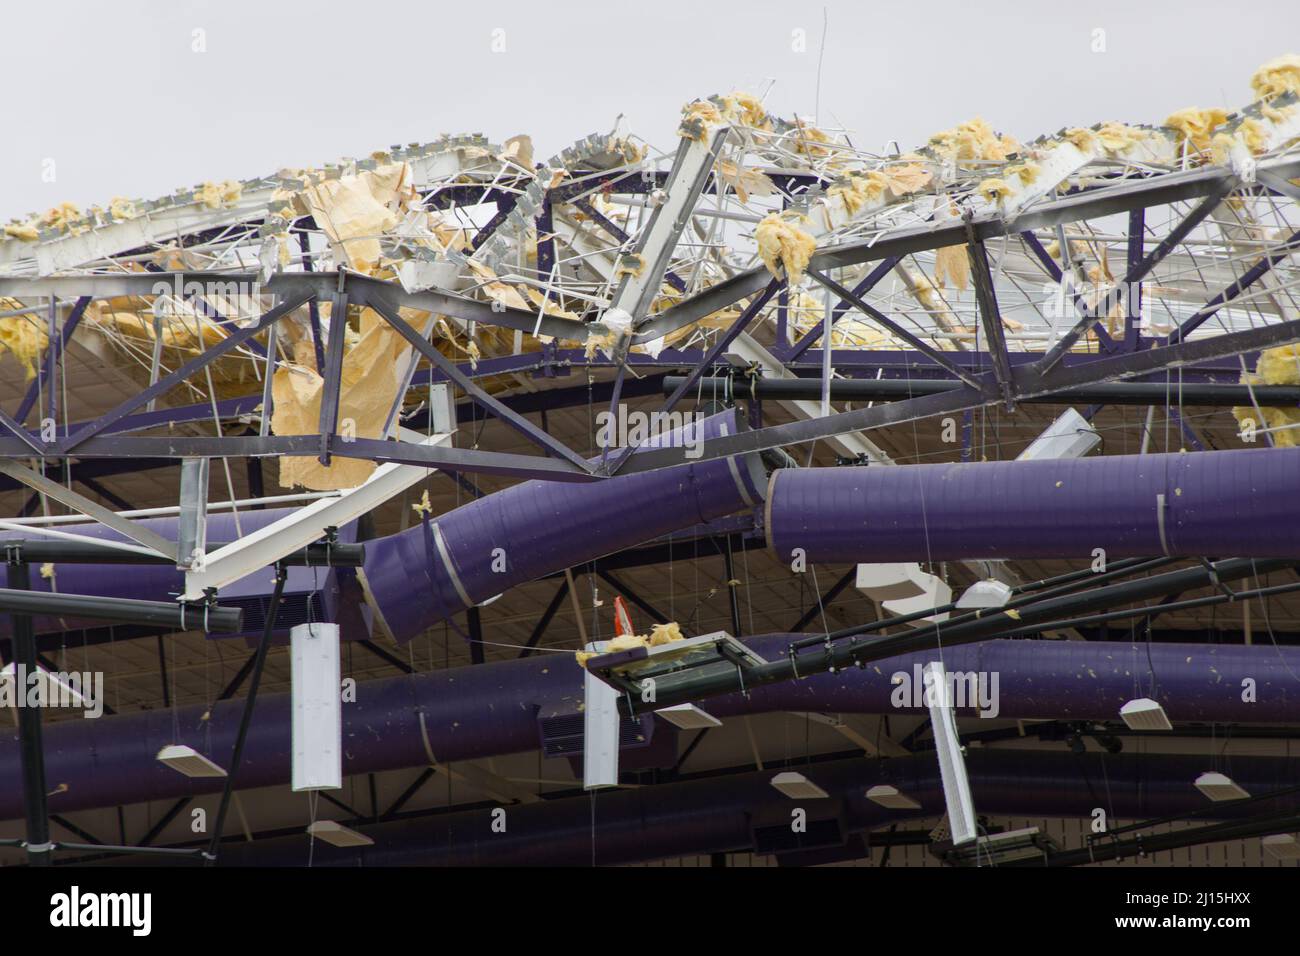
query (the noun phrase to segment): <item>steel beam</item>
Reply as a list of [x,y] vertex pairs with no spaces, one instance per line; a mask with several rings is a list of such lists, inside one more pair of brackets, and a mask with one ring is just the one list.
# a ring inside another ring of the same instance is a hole
[[[208,554],[200,567],[187,571],[184,598],[196,601],[210,589],[219,589],[281,559],[319,539],[327,528],[345,526],[428,476],[428,468],[390,463],[382,465],[362,484],[335,497],[319,499],[259,529]],[[421,442],[419,447],[433,447],[449,443],[453,436],[441,433]]]
[[154,532],[128,519],[123,518],[88,498],[14,461],[0,459],[0,473],[24,484],[76,510],[165,557],[175,560],[177,556],[177,545]]

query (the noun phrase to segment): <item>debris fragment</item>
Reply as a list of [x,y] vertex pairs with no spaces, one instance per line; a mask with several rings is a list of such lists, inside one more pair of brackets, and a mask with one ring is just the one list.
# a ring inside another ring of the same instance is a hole
[[801,282],[808,264],[816,248],[816,239],[802,228],[808,221],[801,213],[787,211],[768,215],[756,226],[755,235],[759,255],[770,273],[777,278],[785,278],[790,285],[796,285]]

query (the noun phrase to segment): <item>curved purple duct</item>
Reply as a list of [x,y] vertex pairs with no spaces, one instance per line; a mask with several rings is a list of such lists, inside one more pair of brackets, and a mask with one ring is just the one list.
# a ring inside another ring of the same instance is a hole
[[[221,865],[303,866],[311,856],[312,866],[405,865],[484,866],[621,864],[688,855],[752,850],[762,828],[789,828],[790,809],[804,807],[810,820],[836,819],[841,836],[944,811],[944,801],[937,759],[928,754],[883,760],[854,759],[796,765],[797,769],[827,791],[829,799],[791,800],[770,786],[771,779],[780,768],[649,787],[550,800],[506,807],[507,831],[494,833],[491,808],[356,827],[376,842],[372,847],[336,848],[299,836],[222,846]],[[1260,812],[1259,807],[1214,807],[1192,784],[1202,771],[1213,769],[1213,758],[1159,755],[1109,755],[976,749],[965,758],[976,811],[996,816],[1065,817],[1089,816],[1100,804],[1113,819],[1140,819],[1214,809],[1213,818],[1228,819]],[[1254,795],[1294,785],[1300,762],[1285,758],[1233,757],[1231,777]],[[869,786],[890,783],[922,805],[918,811],[891,811],[865,798]],[[1292,793],[1267,802],[1268,812],[1300,810],[1300,794]]]
[[[171,564],[120,565],[101,565],[60,563],[53,565],[53,578],[31,571],[30,590],[165,601],[184,590],[184,573]],[[208,541],[227,542],[259,529],[290,513],[291,509],[240,511],[237,523],[233,513],[215,513],[207,516]],[[262,568],[222,589],[220,598],[229,605],[248,605],[269,598],[273,588],[271,568]],[[324,594],[333,597],[339,577],[333,568],[288,568],[285,591],[290,594]],[[98,523],[56,525],[56,530],[102,540],[132,542],[116,531]],[[65,618],[39,617],[35,621],[37,633],[65,631],[98,623]],[[169,540],[177,540],[177,517],[134,519],[137,523]],[[0,531],[0,542],[17,539],[48,540],[37,532]],[[356,524],[352,523],[338,530],[340,541],[355,542]],[[0,634],[9,634],[11,627],[10,615],[0,615]],[[7,587],[7,570],[0,561],[0,587]],[[295,622],[286,618],[286,626]],[[261,621],[260,610],[255,619]],[[260,633],[260,622],[255,629]]]
[[[541,745],[545,720],[578,715],[582,697],[582,671],[569,655],[550,655],[360,683],[343,712],[344,772],[350,775],[536,750]],[[244,701],[230,700],[206,706],[57,722],[45,729],[45,761],[50,790],[67,785],[48,800],[53,813],[210,792],[221,788],[221,780],[189,779],[157,763],[156,754],[165,744],[186,743],[220,764],[228,764]],[[947,670],[998,674],[998,717],[1112,720],[1126,700],[1152,693],[1146,645],[1096,642],[1000,640],[945,649]],[[1155,677],[1155,694],[1174,721],[1261,722],[1293,720],[1300,697],[1300,647],[1152,644],[1149,650]],[[715,716],[795,710],[846,713],[888,713],[894,710],[892,675],[935,657],[918,653],[876,662],[868,667],[754,688],[747,697],[735,693],[701,702]],[[259,697],[237,783],[242,789],[285,784],[290,776],[290,701],[287,693]],[[0,733],[0,820],[22,814],[17,732],[10,727]],[[746,641],[768,660],[779,656],[797,635],[773,634]],[[1248,677],[1256,682],[1256,703],[1243,702],[1241,681]],[[897,710],[919,712],[916,699]]]
[[[758,454],[689,464],[585,484],[531,480],[482,498],[397,535],[368,543],[363,577],[370,602],[396,640],[405,643],[436,622],[530,580],[756,505],[763,499],[765,474]],[[641,444],[640,448],[656,447],[660,440],[677,445],[735,433],[747,425],[733,408]]]
[[1300,520],[1300,448],[1002,462],[779,470],[773,474],[767,494],[768,544],[783,558],[799,547],[811,562],[876,562],[986,558],[1026,559],[1087,557],[1100,547],[1109,559],[1155,555],[1200,556],[1300,557],[1300,540],[1294,530]]

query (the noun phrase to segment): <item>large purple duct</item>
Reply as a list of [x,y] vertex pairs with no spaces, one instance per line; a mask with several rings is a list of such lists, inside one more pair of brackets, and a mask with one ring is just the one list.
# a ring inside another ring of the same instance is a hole
[[1109,559],[1155,555],[1200,556],[1300,557],[1300,540],[1294,532],[1300,517],[1300,448],[1001,462],[779,470],[773,474],[767,495],[768,544],[785,560],[798,547],[810,562],[875,562],[988,558],[1027,559],[1090,557],[1100,547]]
[[[765,474],[757,454],[689,464],[584,484],[532,480],[482,498],[392,537],[368,542],[363,577],[372,605],[381,615],[388,630],[400,642],[406,642],[436,622],[530,580],[756,505],[763,498]],[[733,434],[746,425],[733,408],[642,444],[641,448],[655,447],[660,441],[676,444]]]
[[[52,577],[31,572],[30,590],[158,601],[167,601],[183,591],[185,573],[168,564],[110,565],[55,563]],[[292,567],[286,570],[286,601],[279,620],[284,628],[308,619],[332,619],[338,591],[338,572],[329,568]],[[260,569],[221,589],[220,603],[245,608],[245,634],[261,633],[264,604],[269,603],[274,576],[270,567]],[[207,519],[207,539],[213,542],[227,542],[261,528],[290,513],[291,509],[239,511],[238,520],[230,513],[210,514]],[[54,530],[97,539],[130,542],[118,532],[99,523],[57,525]],[[51,617],[36,617],[37,633],[59,632],[94,625],[100,622]],[[141,526],[175,542],[177,538],[177,517],[133,519]],[[50,540],[37,532],[0,531],[0,544],[13,539]],[[339,530],[339,541],[355,542],[356,525],[352,522]],[[0,615],[0,633],[9,634],[11,627],[10,615]],[[7,570],[0,561],[0,587],[7,587]]]
[[[997,673],[999,718],[1115,719],[1123,703],[1137,696],[1155,695],[1174,721],[1265,722],[1294,720],[1300,693],[1300,649],[1267,645],[1196,645],[1000,640],[946,649],[942,656],[949,671]],[[546,737],[550,721],[580,719],[582,671],[568,655],[551,655],[364,682],[343,712],[344,770],[349,775],[537,750]],[[221,780],[188,779],[155,761],[156,754],[165,744],[186,743],[220,764],[228,764],[244,701],[231,700],[205,706],[60,722],[45,728],[45,760],[53,813],[197,794],[220,789]],[[935,654],[915,654],[879,661],[865,667],[754,688],[747,697],[736,693],[700,702],[718,717],[775,711],[862,713],[919,712],[916,698],[895,709],[891,676],[934,658]],[[290,702],[288,694],[260,696],[237,781],[241,789],[283,784],[290,776]],[[10,727],[0,738],[0,820],[22,814],[17,732]],[[767,659],[778,658],[796,635],[776,634],[750,639],[747,643]],[[1242,701],[1242,680],[1255,680],[1256,701]]]
[[[938,815],[945,807],[938,763],[933,754],[883,760],[855,759],[796,765],[829,794],[827,799],[791,800],[769,783],[779,768],[652,787],[613,791],[507,807],[505,833],[494,830],[492,808],[356,827],[376,842],[372,847],[337,848],[299,836],[224,845],[218,858],[222,865],[295,866],[318,866],[399,865],[487,866],[620,864],[699,854],[760,850],[780,831],[788,835],[792,808],[803,807],[810,820],[831,825],[818,828],[827,848],[851,834],[910,819]],[[1197,775],[1214,767],[1214,758],[1160,755],[1108,755],[978,749],[965,758],[976,811],[996,816],[1087,817],[1100,805],[1112,819],[1141,819],[1213,809],[1212,817],[1229,819],[1260,811],[1258,807],[1213,807],[1192,784]],[[1254,795],[1293,786],[1300,766],[1294,758],[1233,757],[1231,777]],[[865,798],[865,791],[875,784],[891,784],[921,804],[917,811],[891,811]],[[1267,811],[1280,813],[1300,809],[1300,794],[1292,793],[1267,802]]]

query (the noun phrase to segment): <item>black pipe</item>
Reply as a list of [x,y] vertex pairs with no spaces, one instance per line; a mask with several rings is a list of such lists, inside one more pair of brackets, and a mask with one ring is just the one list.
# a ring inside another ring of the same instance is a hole
[[164,627],[177,631],[201,628],[210,633],[239,633],[242,629],[243,609],[231,607],[221,607],[194,602],[177,603],[58,593],[34,592],[18,589],[0,589],[0,612],[8,612],[20,616],[42,615],[92,619]]
[[1049,851],[1045,858],[1008,861],[998,865],[1015,867],[1034,866],[1062,867],[1084,865],[1132,856],[1143,856],[1158,852],[1212,843],[1242,840],[1293,831],[1300,827],[1300,815],[1285,813],[1280,815],[1263,816],[1240,821],[1229,821],[1162,833],[1148,833],[1124,840],[1099,842],[1082,849]]
[[[1113,562],[1106,572],[1097,572],[1087,569],[1016,585],[1010,588],[1012,594],[1027,595],[1007,602],[1003,609],[1016,609],[1026,604],[1079,590],[1089,585],[1097,585],[1170,564],[1177,560],[1172,558],[1143,558],[1139,557]],[[874,632],[890,627],[950,613],[958,609],[959,597],[957,601],[899,616],[886,618],[842,632],[837,636],[855,636]],[[962,614],[945,622],[945,628],[977,619],[987,613],[988,609],[980,608]],[[821,645],[827,641],[826,635],[816,635],[793,643],[791,648],[800,649]],[[1061,628],[1072,626],[1064,623]]]
[[[39,706],[28,706],[26,699],[18,699],[16,703],[22,770],[26,824],[26,847],[30,864],[34,866],[50,866],[52,849],[46,799],[47,790],[43,748],[41,710]],[[17,665],[14,682],[16,695],[25,695],[26,687],[19,687],[18,673],[37,674],[37,655],[33,621],[30,614],[14,613],[13,618],[13,650]],[[29,567],[26,562],[13,560],[11,554],[8,566],[8,579],[18,590],[30,587]]]
[[639,695],[625,694],[619,698],[622,711],[634,717],[645,711],[737,692],[758,686],[866,664],[879,659],[991,639],[1038,623],[1051,630],[1053,622],[1085,612],[1195,590],[1211,584],[1225,583],[1294,566],[1295,559],[1269,559],[1235,558],[1072,594],[1068,594],[1037,601],[1022,608],[986,609],[959,622],[942,622],[895,635],[862,640],[861,636],[878,624],[848,628],[826,635],[818,642],[824,650],[797,655],[793,643],[787,658],[747,668],[742,672],[732,668],[702,668],[699,673],[683,670],[677,676],[659,675],[653,702],[641,701]]
[[[89,542],[41,539],[2,539],[0,545],[7,550],[17,550],[22,560],[32,563],[170,565],[175,565],[175,557],[147,554]],[[315,542],[286,556],[280,562],[287,566],[324,567],[359,567],[364,564],[365,548],[363,544]],[[220,543],[209,543],[206,550],[211,553],[226,545]]]
[[207,866],[215,863],[227,813],[256,702],[258,691],[288,574],[282,566],[277,565],[275,585],[261,638],[256,652],[247,699],[242,714],[229,769],[225,780],[214,829],[207,853],[203,855]]
[[[1162,405],[1168,402],[1186,406],[1294,406],[1300,404],[1300,386],[1258,386],[1148,382],[1109,382],[1068,389],[1052,394],[1017,400],[1025,404],[1054,404]],[[822,397],[823,381],[819,378],[759,378],[737,376],[701,378],[691,392],[710,398],[742,399],[817,400]],[[836,379],[830,383],[830,399],[849,401],[891,401],[936,394],[964,387],[961,381],[938,379]],[[669,394],[685,380],[685,376],[666,376],[663,380],[664,393]]]

